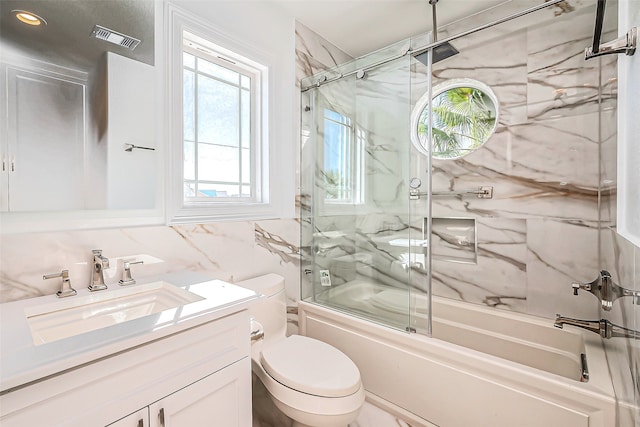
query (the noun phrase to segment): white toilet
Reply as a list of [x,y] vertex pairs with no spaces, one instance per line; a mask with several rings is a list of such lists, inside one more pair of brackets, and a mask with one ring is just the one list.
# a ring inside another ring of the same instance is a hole
[[[266,296],[250,308],[251,317],[262,326],[264,337],[252,340],[252,369],[263,384],[277,408],[294,421],[294,426],[331,427],[344,427],[355,420],[365,400],[365,393],[362,385],[358,368],[346,355],[330,345],[312,338],[296,335],[286,337],[286,302],[283,277],[275,274],[269,274],[235,284],[255,291]],[[252,329],[256,329],[257,323],[253,322]]]

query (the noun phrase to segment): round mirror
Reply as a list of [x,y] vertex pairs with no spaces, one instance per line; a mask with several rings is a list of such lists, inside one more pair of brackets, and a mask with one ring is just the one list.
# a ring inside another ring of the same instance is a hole
[[[435,159],[458,159],[478,149],[489,139],[496,129],[498,121],[498,100],[490,87],[478,81],[470,79],[452,79],[434,87],[432,107],[433,115],[433,123],[432,154]],[[427,92],[417,103],[413,111],[411,119],[411,138],[414,145],[419,151],[427,155],[429,154],[428,139],[428,107],[430,100]]]

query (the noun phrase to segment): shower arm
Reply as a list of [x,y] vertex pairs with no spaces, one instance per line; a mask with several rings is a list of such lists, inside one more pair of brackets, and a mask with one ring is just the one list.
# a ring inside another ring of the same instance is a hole
[[475,33],[492,27],[529,14],[562,2],[567,0],[552,0],[540,4],[521,11],[474,28],[443,39],[438,41],[434,41],[426,46],[412,50],[410,53],[415,56],[449,42]]
[[437,9],[436,4],[437,4],[439,0],[429,0],[429,3],[432,7],[432,26],[433,30],[432,31],[432,38],[434,43],[437,42],[437,15],[436,11]]

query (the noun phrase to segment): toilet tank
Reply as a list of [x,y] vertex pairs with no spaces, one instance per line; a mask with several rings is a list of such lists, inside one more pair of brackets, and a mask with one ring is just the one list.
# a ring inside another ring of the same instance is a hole
[[234,284],[254,291],[265,296],[249,307],[249,312],[253,318],[263,325],[264,337],[265,342],[286,337],[287,324],[286,311],[286,300],[284,280],[282,276],[275,274],[268,274],[236,283]]

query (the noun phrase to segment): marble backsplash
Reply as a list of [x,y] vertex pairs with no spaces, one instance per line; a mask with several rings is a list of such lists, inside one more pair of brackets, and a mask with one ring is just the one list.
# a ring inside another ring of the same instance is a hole
[[277,220],[230,222],[176,226],[159,226],[98,230],[12,234],[3,236],[0,242],[0,301],[5,302],[44,295],[53,295],[61,285],[58,280],[43,280],[42,275],[68,269],[73,287],[77,289],[88,287],[92,262],[92,249],[103,249],[103,255],[110,259],[110,268],[105,271],[105,283],[115,287],[122,274],[122,260],[129,259],[143,260],[144,264],[132,266],[132,276],[142,283],[146,278],[179,271],[195,271],[205,273],[212,278],[235,282],[265,273],[276,273],[285,277],[288,298],[293,301],[299,299],[299,277],[300,263],[298,251],[299,231],[298,220]]

